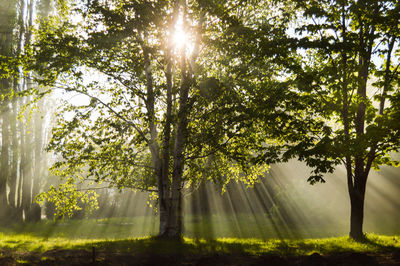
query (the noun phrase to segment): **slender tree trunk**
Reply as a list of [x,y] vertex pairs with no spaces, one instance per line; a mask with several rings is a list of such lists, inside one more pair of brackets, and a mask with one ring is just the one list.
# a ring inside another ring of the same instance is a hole
[[7,223],[7,218],[9,214],[9,207],[7,199],[7,181],[9,178],[9,118],[7,113],[8,111],[7,105],[3,105],[2,116],[2,136],[1,140],[2,144],[1,149],[1,163],[0,186],[0,223],[5,224]]
[[19,165],[20,158],[20,154],[19,147],[20,149],[19,140],[17,115],[18,113],[18,101],[14,99],[12,103],[12,110],[10,128],[12,133],[12,152],[11,167],[9,183],[9,191],[8,200],[10,208],[11,213],[10,214],[10,218],[13,222],[20,223],[23,221],[22,216],[22,212],[19,206],[17,196],[18,169]]
[[43,132],[42,126],[43,122],[38,111],[36,114],[35,113],[34,122],[35,128],[34,135],[35,133],[34,140],[35,140],[34,147],[34,169],[33,182],[32,193],[31,212],[29,216],[30,220],[34,222],[37,222],[41,220],[41,206],[34,201],[34,197],[39,193],[40,185],[42,178],[43,171],[42,150],[43,137],[42,130]]
[[169,182],[168,175],[162,173],[169,173],[164,169],[169,165],[163,166],[163,162],[160,156],[160,147],[158,141],[159,139],[156,125],[155,106],[155,98],[153,84],[153,80],[150,57],[149,55],[148,48],[142,43],[142,47],[144,56],[146,80],[147,82],[146,86],[147,88],[146,106],[149,124],[150,138],[148,145],[151,153],[152,165],[154,169],[154,173],[157,179],[158,185],[159,217],[160,221],[159,228],[159,236],[164,237],[168,237],[169,227],[169,213],[170,207]]
[[170,204],[166,202],[170,201],[169,197],[170,185],[169,177],[170,145],[172,113],[172,76],[171,63],[169,57],[166,71],[167,87],[167,106],[166,119],[164,128],[163,149],[163,158],[162,166],[163,164],[160,180],[162,180],[161,184],[161,192],[160,194],[162,199],[160,201],[160,236],[165,236],[169,234],[168,231],[169,226],[168,223],[169,208]]
[[[10,176],[10,131],[10,104],[9,99],[7,96],[0,107],[0,118],[2,119],[1,132],[1,156],[0,165],[1,169],[0,178],[0,222],[4,224],[9,223],[8,218],[10,209],[8,204],[7,193],[7,186]],[[15,3],[12,1],[0,1],[0,55],[13,57],[13,34],[14,26],[13,22],[16,16],[15,7]],[[0,79],[0,93],[7,94],[12,88],[12,84],[11,79]]]
[[[17,184],[17,207],[20,209],[21,217],[23,216],[23,208],[22,204],[23,198],[23,189],[24,171],[24,167],[25,163],[26,163],[24,154],[25,138],[25,126],[23,121],[19,120],[17,125],[18,127],[20,141],[19,146],[19,176]],[[24,103],[23,99],[20,96],[17,101],[18,101],[18,106],[22,106]],[[24,83],[23,86],[25,86]]]
[[22,183],[22,206],[25,218],[25,221],[29,221],[29,217],[31,204],[32,188],[32,180],[31,159],[30,152],[29,137],[25,130],[22,137],[23,138],[22,145],[21,155]]
[[[12,133],[11,152],[12,150],[11,167],[9,183],[9,192],[8,199],[10,207],[10,219],[14,222],[21,223],[23,220],[22,210],[19,205],[18,198],[18,179],[20,178],[18,174],[19,173],[18,169],[21,157],[20,150],[20,145],[19,136],[24,133],[21,132],[18,124],[18,114],[20,105],[19,104],[20,100],[15,98],[11,102],[12,107],[10,117],[10,129]],[[19,0],[18,20],[19,32],[18,34],[16,56],[21,55],[24,44],[25,26],[25,18],[24,14],[25,10],[25,0]],[[20,83],[18,78],[14,78],[13,83],[13,87],[14,91],[20,91],[21,89]]]
[[[25,132],[25,152],[24,156],[26,157],[26,165],[24,165],[23,196],[23,206],[25,217],[25,221],[30,222],[35,221],[37,217],[33,217],[33,214],[38,211],[33,208],[33,187],[36,182],[34,182],[34,173],[35,175],[34,166],[35,148],[34,141],[35,141],[33,133],[27,134]],[[32,33],[30,29],[33,25],[34,4],[33,0],[28,1],[27,8],[27,22],[28,30],[25,31],[25,44],[30,44],[32,36]],[[32,133],[35,129],[31,123],[27,125],[26,129]],[[29,76],[26,82],[27,82],[27,90],[34,86],[31,82]],[[29,102],[32,100],[30,96],[27,100]],[[35,167],[40,167],[40,165],[35,165]],[[40,220],[40,213],[39,218]]]

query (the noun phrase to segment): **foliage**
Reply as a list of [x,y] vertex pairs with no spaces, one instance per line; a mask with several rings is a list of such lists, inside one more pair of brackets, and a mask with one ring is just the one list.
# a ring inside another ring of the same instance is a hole
[[[400,146],[399,139],[398,117],[396,112],[399,76],[398,67],[398,41],[399,33],[396,27],[398,19],[397,12],[399,8],[397,1],[328,1],[286,1],[287,7],[293,7],[293,22],[286,32],[270,41],[266,39],[270,31],[264,31],[264,40],[260,40],[258,51],[265,56],[282,57],[286,59],[279,62],[285,73],[284,80],[273,87],[269,84],[263,88],[265,93],[260,95],[254,105],[265,122],[264,127],[267,135],[282,141],[276,145],[271,145],[260,159],[267,161],[271,154],[279,150],[283,161],[297,157],[315,170],[310,177],[310,183],[324,181],[323,174],[334,171],[336,165],[345,163],[347,157],[352,165],[361,157],[364,167],[363,171],[368,174],[370,167],[378,169],[380,165],[398,165],[397,161],[391,157],[392,153],[398,151]],[[275,105],[275,112],[271,113],[269,109],[264,109],[272,100]],[[279,48],[282,52],[273,50],[277,41],[287,43]],[[263,32],[260,24],[258,32]]]
[[54,219],[67,217],[71,217],[76,211],[82,210],[82,208],[85,208],[87,214],[89,214],[98,208],[97,196],[96,192],[89,190],[80,191],[77,187],[77,185],[71,177],[65,183],[61,184],[57,187],[51,185],[48,191],[40,193],[36,196],[36,200],[39,204],[43,205],[45,201],[54,204],[54,210],[56,215]]
[[[196,186],[202,179],[226,183],[233,179],[252,185],[266,169],[264,165],[252,167],[250,159],[253,155],[252,146],[260,141],[255,130],[245,127],[246,114],[236,119],[233,114],[242,113],[245,102],[245,93],[231,81],[209,66],[213,59],[214,47],[208,44],[210,36],[215,39],[214,32],[227,21],[234,23],[237,14],[230,12],[231,1],[202,5],[193,0],[184,9],[184,26],[193,30],[188,38],[194,47],[190,54],[188,49],[182,51],[172,45],[171,35],[180,11],[178,1],[137,2],[115,1],[94,1],[81,5],[72,3],[67,16],[46,18],[36,32],[36,42],[31,48],[32,59],[31,68],[37,73],[36,79],[40,84],[65,91],[71,95],[79,95],[85,99],[78,103],[64,102],[48,148],[61,156],[62,160],[56,163],[53,168],[55,175],[105,183],[121,189],[126,187],[137,190],[158,191],[158,196],[164,195],[160,189],[162,182],[171,184],[167,188],[172,190],[172,182],[181,182],[180,187]],[[168,167],[167,177],[160,171]]]

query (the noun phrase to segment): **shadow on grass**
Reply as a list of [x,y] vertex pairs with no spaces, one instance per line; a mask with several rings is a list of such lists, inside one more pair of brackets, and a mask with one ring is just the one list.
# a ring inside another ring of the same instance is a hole
[[[131,265],[135,261],[134,265],[377,265],[379,258],[379,254],[372,255],[363,253],[373,251],[377,253],[398,250],[399,246],[395,244],[399,240],[398,236],[392,238],[379,236],[368,236],[368,243],[358,243],[346,237],[328,239],[282,240],[273,239],[265,241],[257,239],[191,239],[185,238],[179,241],[173,241],[151,237],[139,239],[111,240],[93,240],[81,243],[73,242],[68,246],[53,246],[46,250],[25,252],[25,254],[11,252],[0,258],[0,265],[14,265],[22,259],[34,265]],[[389,262],[395,257],[391,255],[387,260]],[[400,262],[400,258],[395,261]]]
[[371,246],[375,247],[381,251],[384,252],[396,251],[399,252],[400,250],[400,245],[396,246],[400,240],[398,236],[397,238],[394,236],[387,236],[387,238],[392,238],[391,244],[387,242],[386,244],[382,243],[383,242],[378,236],[372,235],[366,235],[364,239],[361,243]]
[[140,239],[122,240],[98,241],[80,245],[74,245],[73,249],[80,249],[91,250],[93,246],[100,251],[109,252],[127,252],[135,254],[162,255],[186,255],[235,254],[239,255],[244,254],[257,255],[302,256],[317,253],[326,255],[333,254],[351,252],[368,252],[373,253],[399,251],[398,237],[394,237],[391,241],[388,236],[384,239],[379,236],[369,236],[366,242],[360,243],[354,241],[346,237],[329,239],[311,239],[288,241],[273,239],[265,241],[256,239],[185,239],[181,241],[171,241],[160,239],[153,237]]
[[[23,250],[37,252],[66,249],[91,251],[93,247],[100,252],[111,253],[124,253],[148,255],[156,254],[163,255],[185,255],[189,254],[196,255],[228,254],[273,255],[285,256],[289,255],[300,256],[310,255],[316,253],[325,255],[349,252],[372,252],[370,253],[400,251],[400,236],[367,235],[366,240],[362,243],[352,240],[347,237],[311,239],[269,239],[265,240],[250,238],[239,238],[197,239],[185,238],[181,241],[170,241],[153,237],[147,237],[127,239],[117,239],[129,237],[125,235],[107,240],[107,234],[103,234],[103,239],[93,239],[74,233],[75,221],[67,223],[61,222],[50,222],[38,224],[27,224],[6,229],[2,232],[6,236],[0,243],[2,249],[13,250]],[[96,223],[91,223],[80,230],[94,230],[95,236],[99,235]],[[117,229],[121,227],[119,220],[107,222]],[[56,230],[62,231],[55,235]]]

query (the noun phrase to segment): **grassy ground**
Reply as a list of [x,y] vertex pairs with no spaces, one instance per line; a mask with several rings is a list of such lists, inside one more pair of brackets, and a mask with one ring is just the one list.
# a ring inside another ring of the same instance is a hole
[[260,264],[287,265],[400,265],[400,236],[388,236],[368,235],[366,243],[358,243],[345,237],[320,239],[289,240],[269,239],[271,240],[227,238],[209,240],[184,238],[182,242],[174,242],[164,241],[149,237],[145,238],[108,240],[104,239],[88,239],[44,238],[27,234],[0,234],[0,265],[143,265],[256,265]]
[[[336,236],[341,236],[347,233],[347,224],[332,223],[328,225],[290,225],[279,222],[272,223],[270,218],[260,215],[255,217],[247,215],[238,214],[236,215],[215,215],[201,216],[185,215],[185,236],[192,238],[258,238],[262,239],[281,238],[287,238],[292,239],[297,238],[322,238]],[[6,230],[16,233],[29,233],[43,237],[66,237],[70,239],[79,238],[111,238],[113,239],[142,237],[156,234],[158,229],[158,217],[152,216],[139,216],[138,217],[99,219],[61,221],[56,223],[49,221],[36,224],[26,224],[15,226],[10,229],[0,229],[0,233]]]
[[[242,264],[246,265],[264,263],[280,264],[271,259],[277,257],[286,259],[281,264],[298,264],[299,259],[303,263],[304,257],[326,256],[332,260],[343,254],[376,254],[366,258],[361,258],[366,261],[350,261],[349,265],[370,261],[371,257],[381,256],[381,260],[388,265],[400,263],[400,235],[388,236],[368,234],[366,243],[358,243],[346,237],[300,239],[276,238],[265,239],[255,238],[184,238],[182,242],[175,242],[161,241],[148,236],[138,237],[131,237],[141,233],[144,229],[139,227],[145,223],[155,230],[155,223],[140,217],[136,219],[123,219],[72,221],[55,223],[49,222],[21,225],[8,228],[0,228],[0,265],[15,265],[20,264],[51,265],[71,264],[80,265],[94,261],[106,265],[130,265],[133,259],[139,264],[162,264],[179,265],[178,259],[186,259],[184,264],[197,265],[205,258],[210,259],[204,264]],[[346,258],[338,258],[341,260],[332,262],[334,264],[350,260]]]
[[315,239],[293,240],[286,240],[274,239],[266,240],[254,239],[220,238],[211,240],[184,238],[183,242],[179,243],[173,243],[166,241],[162,241],[149,237],[129,239],[72,239],[56,237],[45,238],[28,234],[8,234],[0,233],[0,249],[3,250],[23,252],[44,252],[55,249],[77,249],[90,250],[94,247],[99,250],[114,252],[123,252],[144,253],[150,250],[155,253],[164,254],[173,254],[177,252],[181,252],[194,254],[227,253],[266,254],[283,255],[281,256],[294,255],[298,256],[316,253],[324,255],[345,252],[382,252],[400,249],[400,236],[389,236],[367,235],[368,240],[364,243],[358,243],[346,237]]

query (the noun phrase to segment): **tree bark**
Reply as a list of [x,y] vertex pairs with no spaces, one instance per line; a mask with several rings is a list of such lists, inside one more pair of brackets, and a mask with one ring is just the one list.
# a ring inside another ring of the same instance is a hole
[[15,98],[12,102],[12,114],[10,115],[11,119],[10,128],[12,133],[12,143],[11,141],[12,148],[12,152],[11,167],[9,183],[9,189],[8,200],[10,208],[11,213],[9,219],[14,222],[19,223],[23,222],[22,211],[18,204],[17,190],[18,174],[18,170],[20,159],[20,148],[18,134],[19,129],[18,124],[17,118],[18,110],[18,102]]
[[[350,229],[349,236],[358,241],[362,241],[366,238],[363,233],[364,203],[367,178],[369,173],[368,164],[366,168],[363,153],[358,153],[354,155],[354,179],[350,160],[350,163],[347,157],[346,159],[347,163],[346,167],[347,169],[348,188],[350,197],[351,208]],[[360,20],[359,39],[359,46],[360,46],[358,62],[359,67],[358,74],[358,82],[357,93],[358,99],[356,116],[354,121],[356,134],[356,140],[362,142],[365,134],[365,129],[367,93],[367,83],[370,72],[370,67],[375,28],[373,26],[370,28],[366,26]]]
[[354,184],[350,191],[351,214],[350,223],[350,231],[349,236],[355,240],[359,241],[363,241],[365,238],[363,231],[364,208],[364,204],[366,187],[366,181],[367,179],[365,174],[355,172]]
[[144,65],[147,84],[146,83],[147,91],[145,106],[146,105],[150,138],[148,145],[151,153],[152,165],[154,169],[154,173],[157,179],[158,184],[159,217],[160,221],[159,228],[159,236],[165,237],[169,237],[169,221],[170,199],[168,182],[169,184],[168,175],[162,174],[169,171],[162,170],[169,166],[168,164],[163,166],[163,162],[160,156],[160,147],[158,143],[158,133],[156,125],[155,108],[155,98],[153,86],[153,80],[150,57],[147,47],[143,43],[142,46],[144,57]]
[[[139,36],[142,47],[144,58],[144,65],[147,83],[147,95],[145,102],[148,116],[150,137],[149,144],[154,170],[158,183],[159,216],[160,220],[159,237],[170,239],[180,239],[183,231],[183,209],[182,190],[184,163],[184,149],[186,137],[188,100],[189,89],[191,85],[190,80],[190,76],[187,72],[185,52],[182,48],[181,61],[181,83],[179,91],[179,109],[177,117],[177,123],[173,124],[172,110],[174,101],[172,93],[172,49],[168,48],[166,55],[166,68],[165,73],[166,79],[167,107],[165,121],[163,128],[163,134],[161,138],[157,131],[156,122],[157,118],[155,114],[155,94],[153,88],[153,82],[150,53],[143,40]],[[174,8],[173,18],[177,17],[180,5],[180,1],[176,1]],[[174,146],[169,142],[174,134]],[[170,170],[171,158],[173,163],[171,176]],[[175,125],[176,130],[172,133],[171,127]],[[143,36],[146,37],[145,31]]]
[[43,136],[42,119],[38,110],[34,118],[34,123],[35,127],[34,134],[34,159],[35,164],[34,167],[33,183],[32,190],[32,195],[31,210],[29,216],[29,220],[33,222],[37,222],[41,220],[41,208],[39,204],[34,201],[35,197],[39,194],[40,186],[41,180],[42,182],[43,166],[42,154],[43,150],[42,148],[43,142]]
[[[1,143],[2,141],[1,152],[1,164],[0,187],[0,223],[4,224],[8,223],[7,218],[9,214],[9,207],[7,199],[7,181],[9,178],[9,122],[9,118],[7,113],[8,111],[8,102],[2,106],[2,136]],[[5,82],[2,83],[5,84]]]
[[29,217],[32,198],[32,168],[31,161],[32,159],[31,154],[30,135],[27,134],[27,127],[23,127],[21,138],[21,167],[22,189],[22,206],[25,218],[25,221],[29,221],[31,217]]

